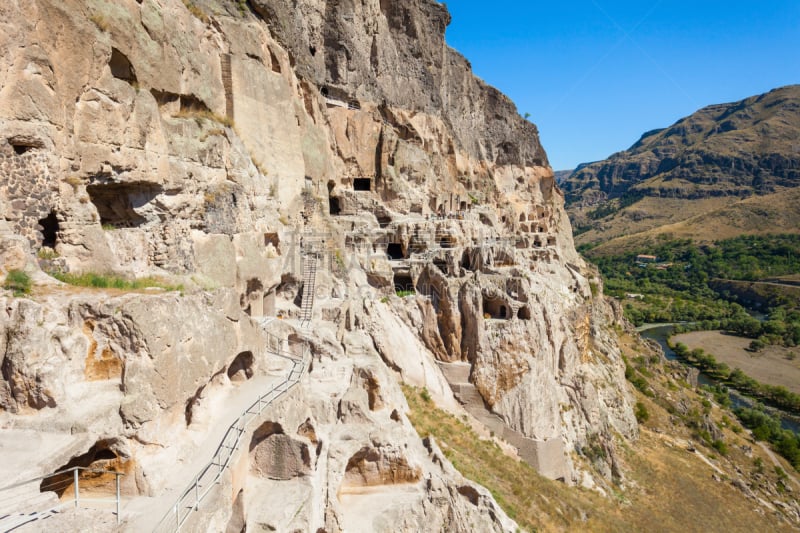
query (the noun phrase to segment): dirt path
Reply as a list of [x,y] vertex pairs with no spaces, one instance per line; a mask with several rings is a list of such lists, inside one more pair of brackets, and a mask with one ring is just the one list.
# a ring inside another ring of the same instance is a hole
[[770,458],[774,466],[781,467],[785,471],[787,476],[796,486],[800,487],[800,481],[799,481],[785,469],[783,467],[775,455],[772,451],[767,445],[762,442],[758,442],[759,445],[765,452]]
[[730,368],[740,368],[744,373],[762,383],[773,385],[780,385],[795,393],[800,394],[800,358],[793,360],[787,358],[791,351],[800,352],[799,348],[789,349],[783,347],[771,346],[757,353],[752,353],[745,349],[750,345],[751,339],[726,334],[719,331],[699,331],[677,335],[671,338],[673,343],[679,342],[684,344],[690,349],[700,348],[713,355],[718,361],[726,363]]

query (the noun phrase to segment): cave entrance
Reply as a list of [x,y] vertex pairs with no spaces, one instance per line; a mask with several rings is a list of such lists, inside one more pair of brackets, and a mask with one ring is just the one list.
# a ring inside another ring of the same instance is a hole
[[483,310],[485,318],[500,319],[509,319],[508,309],[503,300],[496,298],[490,298],[484,297],[483,302]]
[[355,178],[353,181],[353,189],[356,191],[371,191],[371,184],[372,180],[369,178]]
[[392,222],[392,218],[390,216],[383,214],[384,215],[379,215],[376,217],[380,228],[386,228]]
[[457,243],[455,237],[449,234],[440,235],[439,241],[441,248],[447,249],[455,247]]
[[255,360],[253,353],[250,351],[245,351],[238,354],[234,359],[227,371],[227,374],[231,382],[243,382],[253,377],[254,373],[253,367]]
[[86,187],[91,201],[97,209],[102,225],[117,228],[123,228],[138,227],[147,220],[136,211],[151,202],[161,191],[160,187],[147,183],[136,182],[132,183],[91,184]]
[[524,306],[519,309],[518,314],[518,318],[522,320],[530,320],[531,318],[531,311],[529,307],[525,306]]
[[134,67],[128,58],[116,48],[112,48],[112,53],[109,61],[109,65],[111,72],[114,77],[125,81],[129,83],[134,83],[137,81]]
[[390,260],[401,260],[405,258],[405,253],[404,255],[402,244],[400,243],[389,243],[387,246],[387,255]]
[[103,439],[96,442],[86,453],[73,457],[65,464],[55,470],[55,474],[42,478],[39,488],[40,492],[55,492],[59,498],[72,498],[75,493],[75,485],[74,471],[65,471],[75,467],[90,468],[97,471],[82,470],[79,474],[79,491],[84,493],[87,489],[94,492],[112,492],[116,490],[114,474],[97,472],[101,470],[114,471],[121,471],[121,459],[112,448],[116,441]]
[[466,250],[465,250],[462,255],[461,261],[460,264],[461,267],[467,270],[473,270],[472,266],[472,262],[470,257],[470,253]]
[[462,211],[466,211],[467,209],[467,202],[465,201],[461,201],[460,204],[460,210]]
[[433,260],[433,265],[437,267],[440,271],[446,275],[447,275],[448,271],[448,267],[447,262],[446,260],[439,258],[437,258]]
[[341,212],[340,199],[336,197],[329,197],[329,215],[339,215]]
[[58,220],[54,211],[52,211],[44,218],[39,220],[38,222],[42,229],[42,239],[41,243],[42,247],[55,248],[57,241],[58,233],[60,229]]
[[395,273],[393,277],[393,284],[396,292],[405,292],[414,291],[414,284],[413,279],[410,274],[400,273]]
[[556,244],[556,237],[554,236],[548,236],[547,239],[547,245],[550,246],[555,246]]

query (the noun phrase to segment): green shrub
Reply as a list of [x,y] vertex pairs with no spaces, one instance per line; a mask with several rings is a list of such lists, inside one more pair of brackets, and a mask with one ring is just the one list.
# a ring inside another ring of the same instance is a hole
[[641,402],[636,402],[634,412],[638,423],[642,424],[648,420],[650,415],[645,405]]
[[8,271],[3,287],[8,290],[11,290],[14,295],[18,297],[30,293],[32,284],[30,276],[23,271],[15,269]]
[[717,439],[719,440],[714,440],[712,443],[712,447],[716,450],[722,455],[724,456],[728,454],[728,449],[727,445],[724,441]]
[[427,388],[423,388],[420,392],[420,396],[425,403],[430,403],[431,401],[431,397]]

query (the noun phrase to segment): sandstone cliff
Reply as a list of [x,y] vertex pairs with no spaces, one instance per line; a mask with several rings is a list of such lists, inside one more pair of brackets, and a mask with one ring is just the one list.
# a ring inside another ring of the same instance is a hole
[[[0,5],[0,130],[3,140],[0,157],[0,270],[27,269],[37,283],[30,297],[2,296],[0,417],[8,443],[31,442],[31,451],[3,473],[11,481],[48,473],[68,464],[115,465],[125,470],[126,522],[134,530],[147,521],[141,497],[160,498],[191,475],[193,460],[236,415],[233,409],[286,369],[269,345],[309,346],[314,358],[300,385],[259,424],[217,504],[197,525],[217,529],[239,525],[309,530],[507,530],[515,527],[487,492],[461,478],[431,441],[422,442],[408,422],[398,381],[428,388],[437,403],[492,431],[547,476],[571,483],[604,483],[576,465],[577,451],[591,439],[607,449],[606,476],[620,477],[613,449],[613,437],[634,438],[638,432],[624,384],[624,369],[595,274],[575,252],[569,221],[534,125],[519,116],[510,100],[472,75],[467,61],[443,42],[449,14],[435,1],[286,2],[39,0]],[[55,270],[159,277],[184,286],[182,292],[85,290],[64,286],[46,274]],[[409,298],[395,297],[395,290],[415,291]],[[318,265],[313,279],[301,267]]]

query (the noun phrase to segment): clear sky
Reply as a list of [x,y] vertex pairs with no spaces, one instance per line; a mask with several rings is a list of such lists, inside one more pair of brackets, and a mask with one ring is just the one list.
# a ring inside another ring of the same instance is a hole
[[530,120],[538,125],[544,147],[555,170],[570,169],[580,163],[602,159],[633,144],[645,131],[666,126],[706,105],[734,101],[781,86],[800,83],[800,0],[531,0],[509,1],[450,0],[447,4],[453,18],[446,35],[447,43],[467,57],[477,75],[510,96],[516,103],[520,114],[530,113]]

